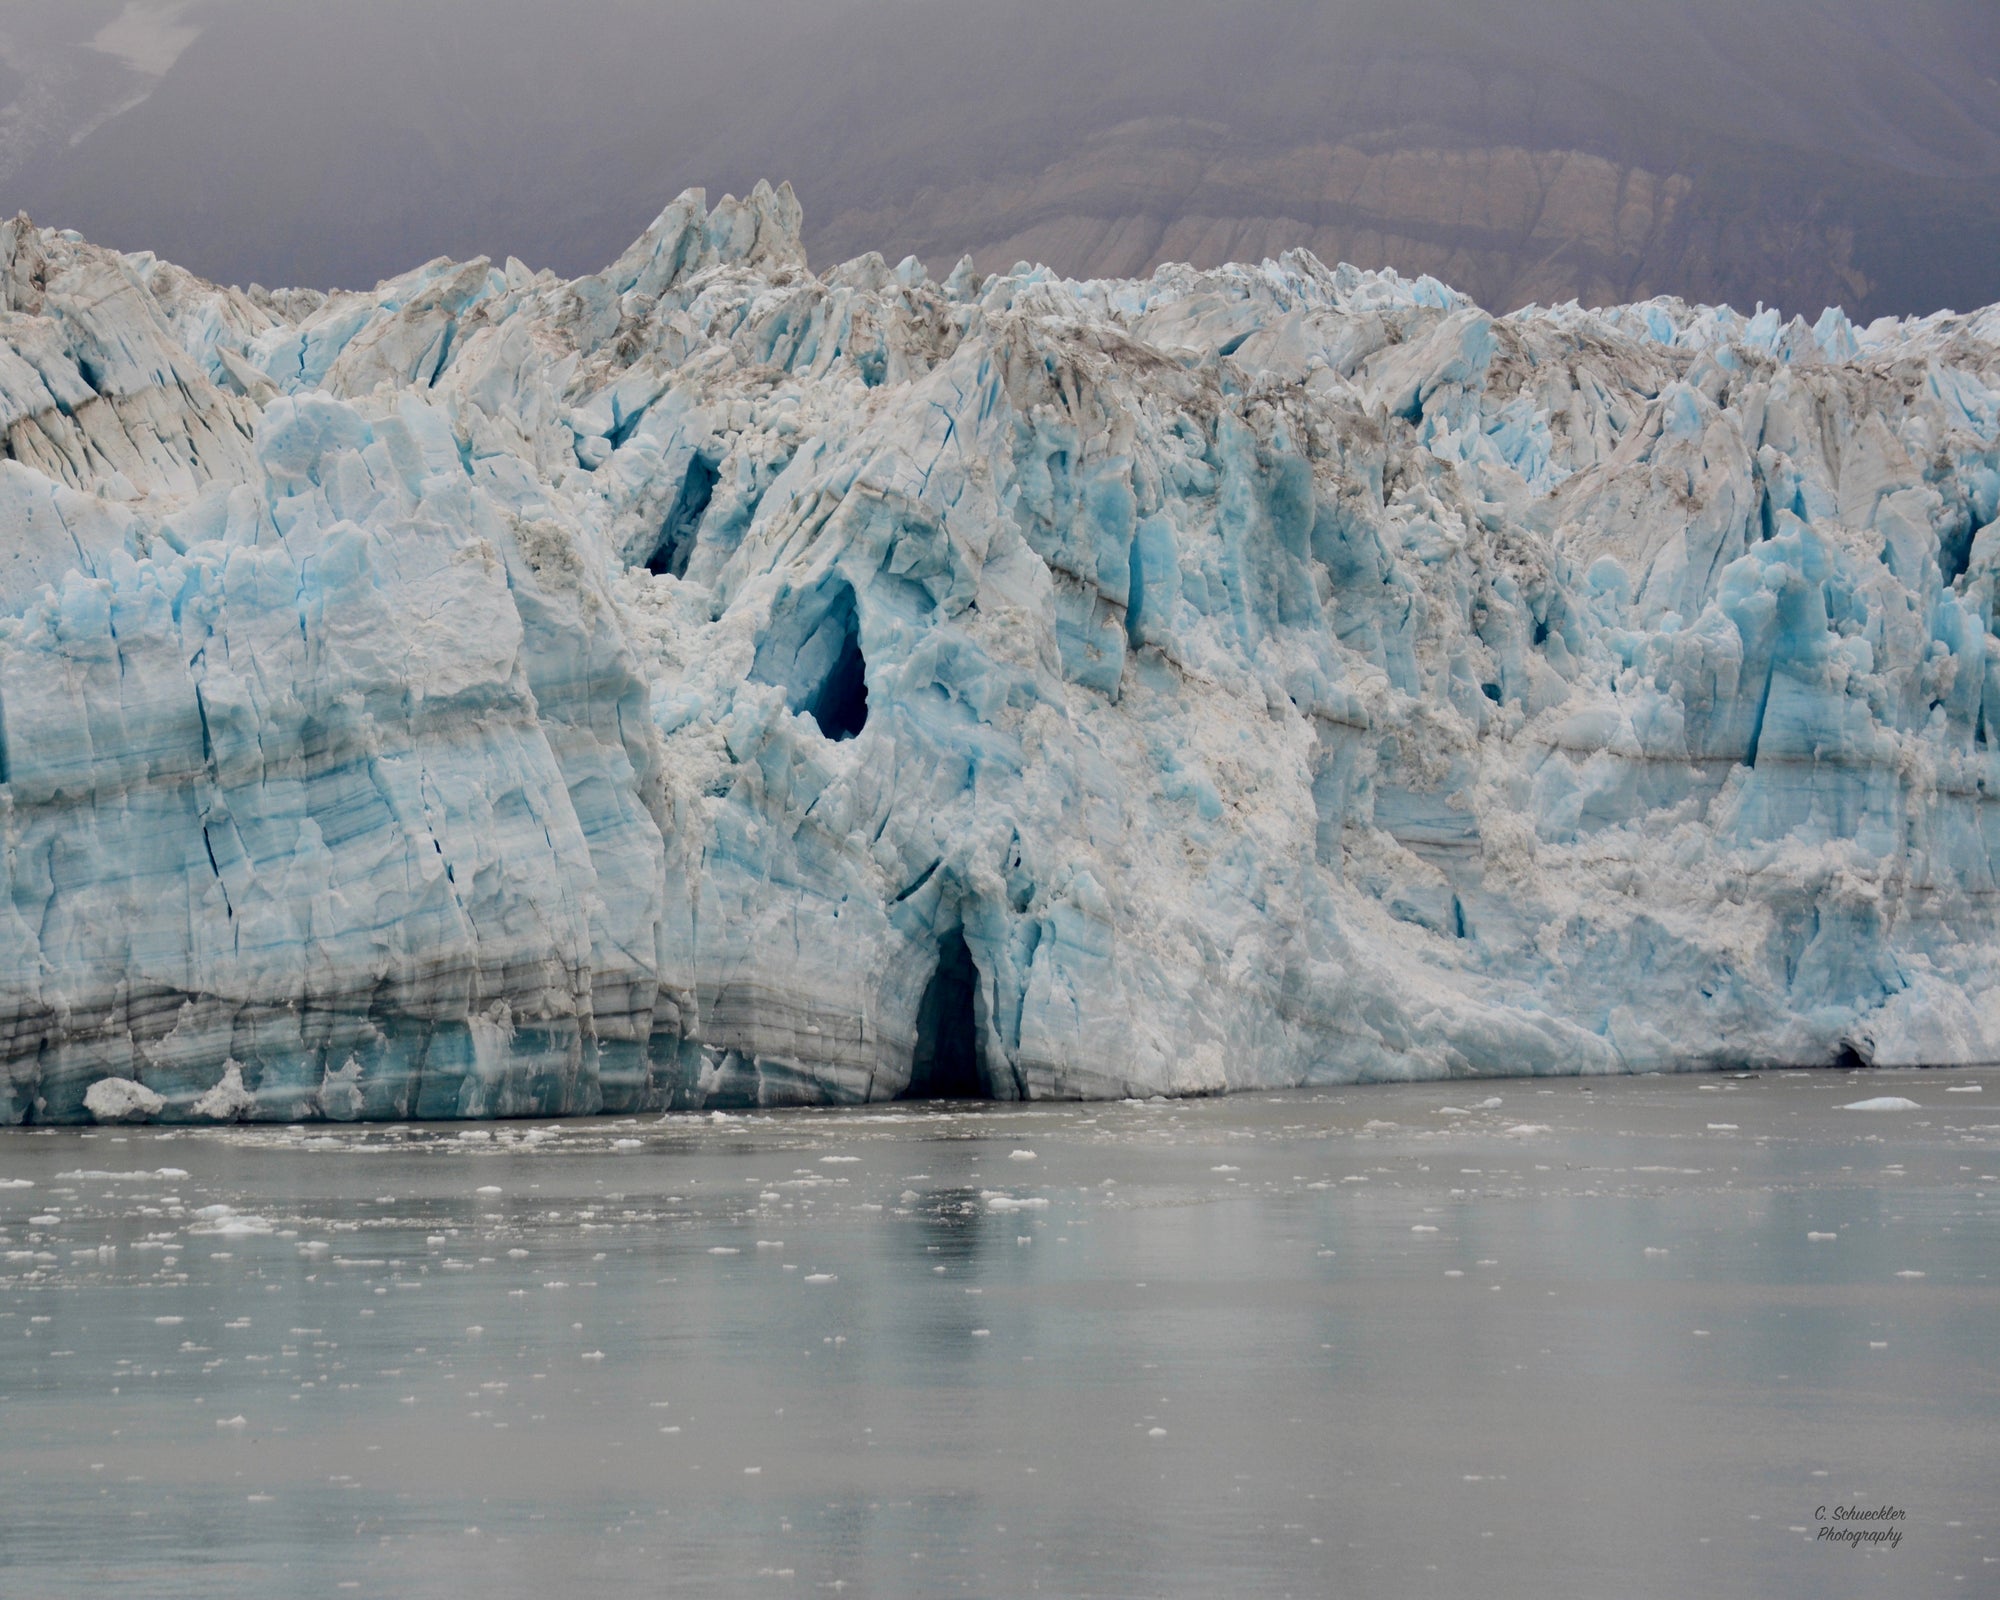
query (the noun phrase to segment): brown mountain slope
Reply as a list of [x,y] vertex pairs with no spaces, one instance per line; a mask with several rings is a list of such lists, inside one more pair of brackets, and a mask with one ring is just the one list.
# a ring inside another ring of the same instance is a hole
[[231,280],[363,283],[429,254],[511,254],[574,273],[608,261],[682,184],[742,190],[760,176],[791,178],[807,207],[809,246],[820,263],[869,249],[1004,266],[1025,255],[1069,273],[1130,273],[1174,257],[1205,264],[1307,244],[1324,257],[1436,273],[1497,307],[1577,297],[1596,303],[1664,291],[1812,313],[1833,300],[1864,316],[2000,300],[2000,14],[1990,0],[1634,0],[1317,0],[566,0],[147,0],[9,0],[0,44],[0,203]]

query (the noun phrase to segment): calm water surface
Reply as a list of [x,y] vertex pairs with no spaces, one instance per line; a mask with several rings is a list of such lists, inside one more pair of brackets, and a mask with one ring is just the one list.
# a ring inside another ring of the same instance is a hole
[[[2000,1595],[2000,1072],[1389,1085],[1168,1104],[811,1112],[478,1127],[0,1133],[0,1595],[193,1597],[790,1595],[1603,1597]],[[1858,1552],[1814,1540],[1817,1507],[1898,1507],[1897,1548]],[[1907,1095],[1917,1111],[1839,1111],[1871,1095]]]

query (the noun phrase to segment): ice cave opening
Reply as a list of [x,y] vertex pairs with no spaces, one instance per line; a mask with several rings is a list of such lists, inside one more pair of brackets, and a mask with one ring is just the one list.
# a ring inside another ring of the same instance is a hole
[[916,1042],[909,1084],[898,1099],[994,1099],[983,1065],[975,1003],[979,976],[961,927],[955,927],[942,941],[938,963],[919,1005]]
[[838,607],[829,621],[840,628],[839,648],[823,681],[803,709],[813,716],[827,738],[837,741],[853,738],[861,732],[867,720],[868,696],[865,678],[866,665],[860,642],[852,590],[846,590],[844,608]]
[[844,579],[830,577],[774,613],[769,629],[758,647],[750,675],[753,680],[785,686],[789,708],[810,716],[827,739],[840,742],[856,737],[865,727],[868,715],[866,661],[861,642],[855,591]]

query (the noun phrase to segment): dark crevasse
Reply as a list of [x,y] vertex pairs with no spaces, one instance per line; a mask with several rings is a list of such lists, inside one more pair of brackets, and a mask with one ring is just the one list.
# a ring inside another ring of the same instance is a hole
[[660,541],[646,563],[647,570],[656,575],[684,576],[699,533],[700,523],[709,506],[720,473],[716,465],[697,453],[691,460],[675,503],[663,526]]

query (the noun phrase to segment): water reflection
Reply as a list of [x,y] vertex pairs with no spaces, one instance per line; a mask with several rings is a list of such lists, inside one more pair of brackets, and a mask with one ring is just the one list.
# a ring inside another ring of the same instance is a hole
[[0,1136],[0,1594],[181,1596],[769,1593],[1162,1595],[1827,1593],[1810,1512],[1828,1498],[1891,1499],[1912,1514],[1901,1551],[1839,1558],[1843,1593],[1982,1592],[2000,1568],[1981,1498],[1995,1477],[1998,1124],[1946,1082],[2000,1092],[2000,1077],[1958,1073],[1896,1088],[1934,1109],[1887,1119],[1845,1115],[1846,1075],[1499,1086],[1498,1105],[1471,1107],[1465,1085],[1412,1086],[1168,1105],[865,1111],[422,1129],[28,1132]]

